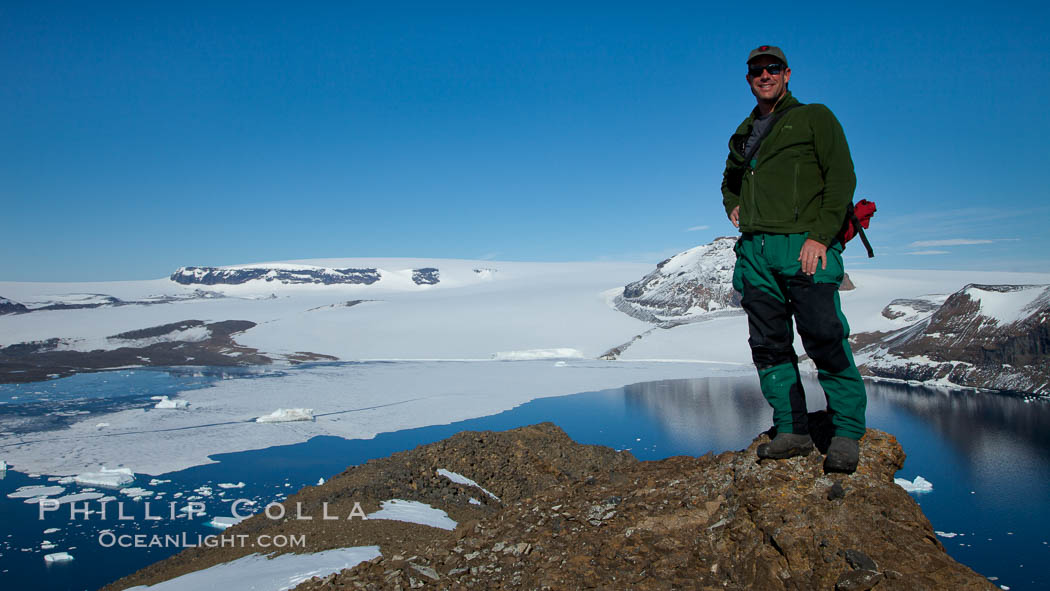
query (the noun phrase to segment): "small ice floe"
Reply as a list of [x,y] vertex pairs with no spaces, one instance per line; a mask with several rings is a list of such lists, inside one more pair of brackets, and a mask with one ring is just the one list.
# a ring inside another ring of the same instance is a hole
[[45,563],[51,564],[52,563],[72,561],[73,560],[73,556],[67,552],[59,552],[45,555],[44,558]]
[[245,482],[239,482],[237,483],[218,483],[217,486],[223,489],[228,489],[245,488]]
[[13,492],[6,494],[7,498],[20,498],[47,497],[57,495],[63,493],[66,489],[62,486],[31,485],[33,486],[24,486],[20,487]]
[[55,548],[56,544],[47,540],[43,540],[40,546],[41,550],[50,550]]
[[120,493],[132,498],[132,500],[140,500],[144,497],[153,496],[156,492],[139,487],[129,487],[120,489]]
[[292,408],[288,409],[278,409],[268,415],[261,416],[255,419],[255,422],[260,423],[289,422],[296,421],[312,421],[314,418],[313,413],[313,409],[303,408]]
[[43,534],[47,535],[50,534],[60,531],[60,529],[58,528],[48,528],[43,531]]
[[169,479],[160,479],[154,478],[149,481],[149,486],[157,486],[161,484],[169,483],[172,481]]
[[169,396],[162,396],[160,400],[154,406],[155,409],[186,409],[189,405],[189,401],[178,399],[174,400],[167,397]]
[[101,493],[95,492],[81,492],[59,497],[53,500],[59,504],[63,504],[74,503],[99,499],[105,496]]
[[91,472],[79,474],[70,478],[68,481],[64,478],[58,482],[74,482],[83,486],[97,486],[118,489],[134,481],[134,473],[128,468],[122,468],[108,469],[102,466],[99,472]]
[[474,487],[480,490],[495,500],[500,501],[499,497],[484,488],[472,480],[460,474],[442,468],[437,470],[438,475],[443,476],[456,483]]
[[206,526],[218,529],[224,530],[246,519],[251,516],[235,517],[218,516],[205,523]]
[[932,483],[921,476],[916,476],[913,482],[900,478],[895,478],[894,482],[910,493],[925,493],[930,492],[934,489]]
[[939,531],[935,530],[935,534],[940,537],[945,538],[953,538],[958,536],[962,534],[960,534],[953,532],[947,532]]
[[446,512],[421,502],[398,499],[392,499],[386,501],[382,501],[380,510],[367,515],[367,519],[381,519],[415,523],[453,531],[458,524],[448,516]]
[[203,497],[210,497],[213,493],[213,489],[206,485],[204,485],[193,490],[197,493]]

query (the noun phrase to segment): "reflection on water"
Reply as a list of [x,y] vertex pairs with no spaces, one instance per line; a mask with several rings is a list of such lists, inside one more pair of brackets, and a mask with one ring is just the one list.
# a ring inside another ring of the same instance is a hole
[[[915,497],[937,530],[961,534],[941,541],[954,557],[983,575],[996,577],[1015,590],[1050,588],[1050,575],[1043,566],[1050,558],[1050,534],[1043,530],[1050,521],[1050,407],[1046,401],[1026,402],[1022,398],[983,393],[941,391],[899,384],[869,383],[868,426],[895,434],[909,457],[899,476],[911,479],[920,474],[935,484],[933,492]],[[301,444],[212,456],[215,463],[162,476],[172,483],[151,488],[188,493],[203,484],[241,481],[247,485],[236,493],[265,502],[341,472],[345,467],[439,440],[463,430],[502,430],[544,421],[557,423],[576,441],[629,450],[641,460],[744,449],[756,435],[770,427],[772,414],[758,388],[757,378],[720,378],[648,382],[610,390],[534,400],[504,413],[450,424],[385,433],[366,441],[321,436]],[[41,483],[15,472],[0,484],[0,506],[6,531],[15,537],[0,541],[0,566],[7,582],[43,589],[91,589],[175,552],[110,552],[98,561],[97,524],[62,529],[63,547],[78,546],[76,561],[46,571],[38,549],[43,530],[34,510],[4,495],[20,485]],[[116,389],[139,397],[166,393],[174,382],[184,390],[188,384],[226,378],[230,374],[136,371],[129,378],[117,373],[54,382],[86,387],[98,403]],[[824,408],[823,394],[815,379],[804,381],[810,411]],[[76,400],[86,403],[75,391],[51,392],[52,407]],[[225,506],[209,498],[209,515],[217,515]],[[0,418],[20,404],[0,405]],[[156,532],[167,532],[168,522],[158,522]],[[280,377],[268,372],[250,377]],[[5,391],[20,398],[25,392]]]

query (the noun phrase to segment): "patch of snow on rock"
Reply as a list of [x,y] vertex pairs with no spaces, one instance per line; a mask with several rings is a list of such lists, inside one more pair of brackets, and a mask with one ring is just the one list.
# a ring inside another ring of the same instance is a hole
[[282,591],[294,588],[311,577],[325,577],[382,555],[378,546],[364,546],[329,550],[310,554],[284,554],[269,558],[255,553],[232,561],[189,573],[154,585],[132,587],[127,591],[195,591],[201,589],[251,589],[257,591]]
[[440,467],[436,472],[441,476],[443,476],[455,483],[471,486],[477,488],[492,498],[499,501],[499,497],[487,490],[471,479],[459,474]]
[[398,499],[393,499],[381,502],[381,509],[365,516],[369,519],[383,519],[415,523],[453,531],[458,524],[448,516],[446,512],[422,502]]

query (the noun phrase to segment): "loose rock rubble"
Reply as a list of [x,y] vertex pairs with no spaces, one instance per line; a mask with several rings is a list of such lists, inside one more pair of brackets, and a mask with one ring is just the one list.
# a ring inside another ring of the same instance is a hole
[[[824,475],[820,453],[784,461],[757,461],[754,447],[769,439],[763,434],[743,451],[640,463],[627,452],[577,444],[551,423],[502,432],[462,433],[446,440],[352,468],[320,487],[310,487],[285,501],[319,504],[368,500],[366,510],[375,510],[379,500],[393,497],[417,500],[446,510],[460,525],[452,532],[419,525],[377,520],[278,522],[253,518],[227,531],[241,533],[307,532],[311,551],[350,545],[380,544],[383,556],[331,576],[304,581],[297,590],[462,589],[797,589],[876,590],[995,589],[987,580],[948,557],[918,505],[892,479],[906,457],[893,436],[870,429],[861,443],[861,463],[855,475]],[[238,557],[233,549],[192,549],[118,582],[112,589],[161,580]],[[501,498],[499,503],[474,488],[433,476],[440,467],[465,475]]]

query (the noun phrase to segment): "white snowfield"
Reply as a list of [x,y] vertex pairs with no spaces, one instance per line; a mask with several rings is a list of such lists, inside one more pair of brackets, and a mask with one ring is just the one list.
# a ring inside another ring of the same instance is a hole
[[988,317],[1000,325],[1009,325],[1025,319],[1030,316],[1050,299],[1050,289],[1042,285],[1025,286],[1014,291],[1008,291],[1004,292],[982,289],[977,286],[972,286],[966,290],[966,294],[972,299],[980,302],[980,313]]
[[[287,263],[335,268],[379,268],[382,280],[372,285],[289,285],[258,280],[235,286],[183,286],[168,280],[82,284],[0,283],[0,295],[17,302],[54,301],[64,294],[105,294],[128,301],[167,296],[183,297],[174,303],[46,311],[0,316],[0,346],[52,338],[98,340],[114,334],[193,319],[208,322],[249,319],[258,325],[233,337],[237,342],[273,356],[303,351],[333,355],[344,361],[389,360],[398,363],[322,364],[279,377],[221,380],[212,387],[178,393],[177,400],[189,403],[185,412],[136,409],[85,418],[63,430],[44,434],[0,435],[4,458],[23,472],[60,475],[79,474],[78,483],[121,488],[133,481],[133,472],[154,475],[212,462],[208,455],[298,443],[320,435],[370,439],[379,433],[452,422],[499,413],[536,398],[613,388],[644,381],[726,375],[753,375],[743,314],[663,330],[614,310],[609,301],[623,286],[648,274],[655,265],[627,263],[536,263],[419,259],[328,259]],[[1008,284],[1050,283],[1050,274],[861,270],[849,270],[857,289],[842,294],[843,306],[854,332],[896,329],[901,325],[879,313],[893,299],[953,293],[969,283]],[[312,409],[313,419],[260,425],[255,420],[289,407]],[[441,283],[419,287],[411,279],[412,269],[439,268]],[[605,351],[634,340],[617,362],[595,360]],[[89,476],[100,464],[126,466],[127,473]],[[224,295],[220,298],[189,298],[198,288]]]
[[197,591],[203,589],[222,589],[226,591],[284,591],[295,587],[311,577],[324,577],[380,556],[379,546],[364,546],[330,550],[311,554],[283,554],[270,558],[257,554],[252,554],[236,560],[186,574],[154,585],[132,587],[127,591]]

